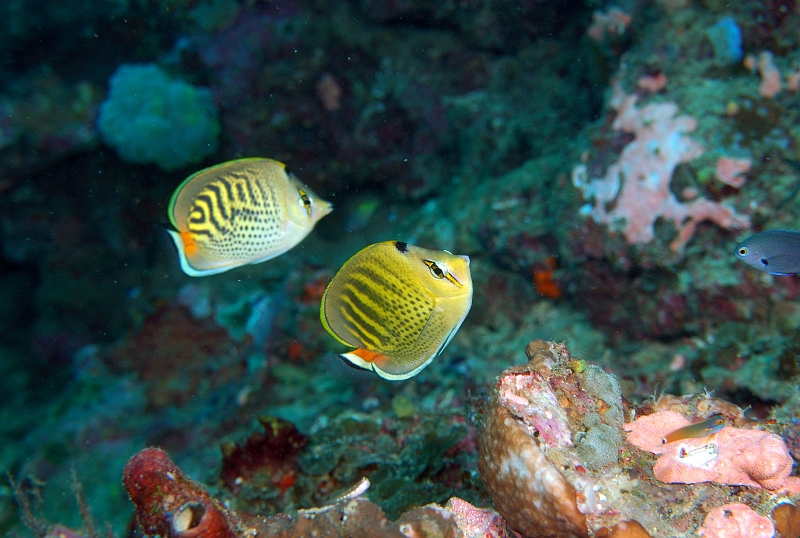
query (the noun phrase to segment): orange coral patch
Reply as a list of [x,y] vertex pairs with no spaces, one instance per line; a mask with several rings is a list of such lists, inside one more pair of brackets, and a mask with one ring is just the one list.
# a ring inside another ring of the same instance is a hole
[[556,266],[556,258],[550,255],[546,260],[547,268],[534,268],[532,273],[534,286],[537,292],[546,297],[553,299],[558,299],[563,297],[563,292],[560,287],[553,279],[553,273]]

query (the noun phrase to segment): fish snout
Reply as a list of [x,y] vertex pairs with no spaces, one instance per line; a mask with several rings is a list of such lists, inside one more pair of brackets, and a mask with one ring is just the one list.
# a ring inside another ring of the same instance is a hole
[[324,200],[317,200],[315,204],[314,204],[312,220],[316,222],[327,215],[331,213],[333,209],[333,205],[329,202]]

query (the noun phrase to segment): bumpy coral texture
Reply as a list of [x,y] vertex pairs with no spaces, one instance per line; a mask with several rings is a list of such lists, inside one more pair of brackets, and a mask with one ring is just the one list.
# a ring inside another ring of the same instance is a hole
[[589,536],[586,518],[579,508],[576,488],[548,458],[546,451],[564,449],[572,444],[568,416],[560,405],[553,387],[568,383],[562,376],[552,375],[551,369],[555,366],[558,352],[551,342],[533,341],[526,348],[529,363],[506,369],[499,379],[483,419],[480,440],[478,465],[480,474],[499,512],[506,520],[509,527],[523,536],[541,538],[555,537],[572,538]]
[[564,410],[559,406],[555,392],[551,389],[545,376],[535,372],[526,372],[513,375],[505,375],[501,377],[498,386],[498,404],[508,409],[534,431],[536,431],[547,446],[567,447],[572,444],[571,436],[568,425],[569,421]]
[[447,501],[445,508],[454,514],[458,527],[464,534],[466,538],[503,538],[508,536],[505,520],[498,514],[492,510],[479,508],[457,497],[453,497]]
[[209,90],[201,88],[173,79],[156,65],[122,65],[110,79],[110,93],[99,109],[98,126],[103,141],[114,148],[124,161],[142,164],[155,164],[164,170],[172,170],[194,163],[216,151],[219,131],[218,112]]
[[189,479],[170,459],[164,451],[156,448],[150,448],[141,451],[132,457],[125,467],[123,477],[125,488],[136,507],[139,524],[147,535],[169,538],[237,538],[236,525],[232,514],[220,503],[211,497],[203,487]]
[[504,515],[510,527],[528,538],[545,538],[552,537],[575,538],[589,536],[585,516],[577,509],[575,489],[539,448],[535,439],[528,433],[528,429],[504,408],[497,405],[485,419],[480,441],[479,471],[500,513]]
[[670,189],[673,172],[679,164],[691,161],[704,153],[704,148],[686,135],[697,128],[697,119],[679,114],[676,103],[652,103],[640,108],[636,106],[637,96],[627,94],[616,85],[611,105],[618,113],[612,127],[616,130],[634,134],[635,138],[623,149],[618,161],[609,167],[604,178],[589,178],[586,166],[580,165],[573,170],[573,184],[582,191],[587,199],[594,198],[594,205],[590,212],[595,221],[619,228],[629,244],[647,244],[655,238],[654,224],[659,217],[672,221],[679,233],[670,246],[673,251],[680,251],[691,238],[700,222],[709,220],[724,228],[746,228],[751,225],[748,218],[719,203],[701,197],[686,203],[680,202]]
[[624,426],[631,432],[627,441],[641,449],[661,455],[653,468],[654,476],[665,483],[688,483],[711,482],[732,485],[744,485],[776,490],[784,488],[795,491],[798,485],[797,480],[790,477],[792,460],[782,439],[776,435],[764,431],[726,427],[716,434],[702,437],[685,439],[665,444],[660,440],[669,433],[691,423],[686,419],[673,411],[662,411],[639,419]]
[[746,505],[739,503],[722,505],[708,514],[703,525],[698,533],[705,538],[772,538],[775,534],[775,528],[769,518],[761,516]]

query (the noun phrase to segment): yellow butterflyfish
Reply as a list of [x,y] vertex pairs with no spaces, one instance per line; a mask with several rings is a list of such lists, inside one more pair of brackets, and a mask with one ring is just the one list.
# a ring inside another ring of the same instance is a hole
[[259,263],[281,255],[300,243],[312,231],[317,221],[332,211],[332,205],[318,197],[292,174],[287,172],[283,163],[267,158],[246,158],[227,162],[204,169],[188,177],[174,192],[168,207],[169,219],[178,231],[170,231],[179,253],[181,267],[188,276],[203,276],[217,274],[243,265]]
[[358,252],[345,263],[328,285],[321,303],[320,318],[327,331],[339,341],[356,349],[339,356],[360,368],[373,370],[381,377],[392,380],[407,379],[419,373],[443,350],[456,333],[470,310],[473,290],[468,258],[443,251],[429,250],[398,241],[389,241],[371,245]]

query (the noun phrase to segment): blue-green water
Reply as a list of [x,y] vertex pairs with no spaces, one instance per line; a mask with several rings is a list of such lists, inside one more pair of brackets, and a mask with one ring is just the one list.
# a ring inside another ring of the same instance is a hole
[[[534,337],[567,343],[572,353],[615,374],[631,406],[659,393],[715,395],[749,410],[755,420],[777,420],[791,454],[798,447],[798,277],[767,275],[736,260],[733,248],[755,231],[798,228],[799,13],[793,2],[599,2],[241,1],[232,0],[41,3],[13,0],[0,7],[0,247],[0,388],[0,463],[30,502],[37,524],[26,531],[11,483],[0,488],[0,532],[37,533],[56,523],[84,529],[70,472],[73,468],[97,524],[123,536],[135,513],[120,480],[126,460],[146,446],[162,446],[182,469],[236,509],[267,515],[320,505],[331,491],[370,474],[374,500],[393,520],[410,507],[457,496],[484,507],[492,504],[475,467],[474,428],[495,375],[525,360],[524,347]],[[318,318],[321,296],[336,271],[361,248],[382,241],[398,241],[469,257],[474,292],[471,311],[441,356],[409,380],[393,381],[346,367],[336,355],[347,349],[327,333]],[[301,243],[277,258],[207,277],[186,276],[167,232],[169,197],[187,176],[207,166],[245,157],[275,158],[334,208]],[[223,445],[261,431],[259,416],[275,416],[293,423],[308,442],[287,464],[297,481],[266,480],[262,492],[232,488],[222,477]],[[340,440],[362,447],[354,455]]]

